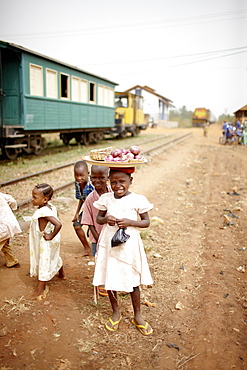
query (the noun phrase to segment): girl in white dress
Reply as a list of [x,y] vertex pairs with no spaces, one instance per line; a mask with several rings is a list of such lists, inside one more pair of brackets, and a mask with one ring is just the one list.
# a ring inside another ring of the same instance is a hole
[[[136,194],[129,191],[132,180],[131,173],[134,173],[134,168],[111,168],[109,176],[112,192],[103,194],[93,205],[99,210],[97,218],[97,222],[104,225],[99,238],[98,245],[98,251],[96,257],[96,262],[93,285],[97,286],[104,285],[109,297],[113,312],[112,316],[105,325],[108,330],[113,331],[117,330],[122,317],[120,311],[117,299],[117,291],[122,291],[129,292],[131,296],[134,313],[134,317],[132,322],[140,331],[144,335],[150,335],[153,331],[150,325],[142,319],[140,308],[140,292],[139,288],[140,284],[149,285],[153,283],[143,245],[137,228],[147,228],[150,223],[148,213],[153,207],[148,201],[145,196]],[[124,229],[129,238],[125,243],[115,247],[111,247],[111,240],[114,234],[119,228]]]
[[49,202],[53,194],[53,190],[51,186],[47,184],[40,184],[35,186],[32,192],[32,202],[34,206],[39,206],[32,217],[30,228],[29,240],[30,250],[30,277],[38,276],[38,285],[30,298],[40,300],[46,297],[48,290],[46,282],[50,280],[58,273],[61,279],[66,279],[64,273],[63,264],[60,255],[60,230],[62,225],[58,218],[56,207]]

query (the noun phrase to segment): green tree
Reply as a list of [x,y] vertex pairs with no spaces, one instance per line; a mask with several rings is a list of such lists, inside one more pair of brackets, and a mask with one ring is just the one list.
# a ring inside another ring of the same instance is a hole
[[182,106],[181,108],[175,109],[170,111],[169,116],[169,120],[178,122],[180,128],[181,127],[191,127],[192,125],[192,116],[193,112],[188,110],[187,110],[186,106]]
[[230,122],[234,122],[235,118],[233,115],[227,114],[221,114],[218,119],[218,122],[222,122],[225,121]]

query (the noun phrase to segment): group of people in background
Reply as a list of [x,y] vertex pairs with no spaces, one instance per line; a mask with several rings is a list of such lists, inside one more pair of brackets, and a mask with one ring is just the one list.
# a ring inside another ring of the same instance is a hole
[[[138,228],[147,228],[150,224],[148,212],[154,207],[146,197],[129,191],[133,179],[132,174],[136,168],[114,168],[92,165],[89,177],[88,164],[84,161],[79,161],[74,165],[75,188],[75,196],[79,203],[72,221],[76,233],[83,247],[82,257],[91,255],[95,257],[95,267],[93,283],[100,295],[105,295],[109,297],[113,315],[105,323],[106,329],[113,332],[117,330],[122,317],[118,301],[117,292],[122,291],[130,293],[133,307],[133,318],[131,322],[143,335],[150,335],[153,331],[152,326],[141,317],[140,284],[149,285],[153,283],[143,245]],[[58,217],[56,207],[50,202],[54,191],[49,184],[38,184],[32,191],[32,203],[37,208],[31,219],[29,235],[30,259],[30,277],[38,277],[38,283],[29,298],[40,300],[44,299],[49,291],[48,283],[56,274],[62,281],[66,279],[63,263],[60,254],[60,232],[62,225]],[[0,220],[0,249],[4,254],[7,267],[20,267],[19,263],[10,245],[10,238],[21,231],[19,224],[12,210],[17,208],[16,202],[12,196],[0,192],[1,215]],[[124,229],[128,237],[126,241],[115,247],[112,246],[111,240],[119,229]],[[82,225],[87,225],[90,245],[83,229]]]
[[228,122],[224,121],[222,127],[222,132],[223,136],[225,136],[228,141],[234,141],[234,140],[235,135],[238,139],[239,144],[246,145],[247,145],[247,121],[243,122],[245,123],[241,125],[241,124],[240,120],[236,120],[235,122]]

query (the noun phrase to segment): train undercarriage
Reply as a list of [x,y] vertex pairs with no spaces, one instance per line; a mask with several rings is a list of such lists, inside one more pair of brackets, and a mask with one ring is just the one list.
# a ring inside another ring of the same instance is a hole
[[[46,140],[41,135],[41,133],[35,134],[25,134],[19,131],[12,129],[11,135],[8,131],[6,135],[1,135],[1,144],[2,156],[7,159],[12,160],[16,159],[18,155],[23,154],[32,154],[39,155],[45,149],[46,145]],[[72,139],[75,139],[77,143],[86,146],[90,144],[95,144],[104,139],[105,135],[109,135],[115,138],[125,138],[129,134],[135,136],[139,134],[141,130],[146,129],[145,125],[137,126],[139,125],[122,125],[121,122],[117,123],[117,121],[115,127],[102,129],[78,131],[72,130],[61,132],[59,136],[62,141],[63,141],[64,145],[68,145]],[[50,133],[53,131],[45,132],[46,133]]]

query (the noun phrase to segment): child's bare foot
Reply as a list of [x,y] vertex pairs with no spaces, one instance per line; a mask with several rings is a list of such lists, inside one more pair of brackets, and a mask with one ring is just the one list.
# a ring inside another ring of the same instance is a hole
[[49,291],[49,286],[48,288],[47,284],[42,294],[37,297],[36,299],[40,301],[46,298],[47,295]]
[[33,300],[41,300],[45,299],[47,295],[49,290],[48,286],[46,286],[43,288],[37,287],[30,295],[28,298],[28,299]]
[[36,300],[41,300],[45,298],[49,290],[48,286],[47,286],[45,281],[39,281],[38,279],[38,284],[36,288],[33,293],[31,293],[30,297],[29,295],[29,299],[33,300],[38,299]]
[[43,292],[44,291],[40,292],[37,292],[36,288],[28,297],[29,300],[36,300]]
[[66,280],[67,279],[65,275],[63,266],[62,266],[59,271],[58,277],[62,280]]
[[90,256],[91,254],[91,250],[89,249],[90,250],[85,249],[85,250],[82,254],[81,256],[83,257],[87,256]]

